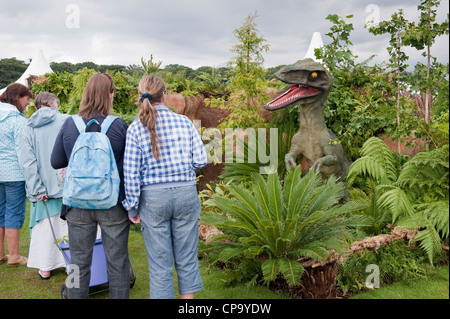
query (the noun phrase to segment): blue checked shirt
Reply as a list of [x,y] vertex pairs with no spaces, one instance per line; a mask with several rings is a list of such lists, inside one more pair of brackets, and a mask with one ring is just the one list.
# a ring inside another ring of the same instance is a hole
[[153,157],[150,136],[147,127],[141,124],[138,117],[128,128],[126,136],[126,142],[123,167],[124,171],[125,199],[122,203],[130,218],[136,216],[141,188],[145,186],[162,183],[190,182],[196,179],[195,170],[200,169],[207,164],[207,157],[205,147],[198,132],[188,117],[174,113],[165,106],[161,104],[154,106],[157,111],[157,117],[156,126],[159,139],[160,158],[159,162]]

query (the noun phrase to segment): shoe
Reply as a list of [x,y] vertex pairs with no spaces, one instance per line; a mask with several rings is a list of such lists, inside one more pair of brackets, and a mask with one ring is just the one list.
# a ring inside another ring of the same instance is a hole
[[19,259],[14,261],[10,259],[8,259],[7,266],[10,267],[16,267],[26,265],[28,260],[26,257],[20,256]]
[[8,261],[8,256],[6,255],[2,257],[0,257],[0,264],[2,264]]
[[42,280],[46,280],[50,279],[51,275],[45,276],[44,277],[42,273],[40,269],[38,273],[39,275],[39,276]]

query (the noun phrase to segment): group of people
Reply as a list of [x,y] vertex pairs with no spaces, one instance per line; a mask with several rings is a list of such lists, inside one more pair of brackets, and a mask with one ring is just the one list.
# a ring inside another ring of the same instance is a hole
[[[140,80],[138,91],[139,115],[129,126],[120,118],[115,119],[106,133],[111,145],[121,181],[117,205],[107,209],[85,209],[67,206],[62,203],[65,168],[69,165],[72,151],[80,133],[72,117],[59,112],[59,100],[53,93],[41,92],[34,99],[36,110],[27,120],[24,112],[34,94],[26,87],[17,83],[10,84],[0,98],[0,263],[6,263],[8,267],[26,266],[39,269],[38,273],[41,279],[50,279],[51,270],[66,267],[63,256],[56,246],[52,234],[61,239],[69,237],[70,262],[79,268],[79,287],[68,287],[68,298],[89,298],[90,269],[94,244],[100,230],[106,258],[110,298],[130,298],[130,261],[128,253],[128,234],[130,225],[139,223],[149,262],[150,298],[174,299],[173,274],[174,262],[177,275],[180,298],[193,298],[195,293],[203,289],[197,260],[198,233],[198,221],[201,210],[196,188],[196,171],[207,164],[206,151],[200,136],[193,124],[187,117],[172,112],[165,104],[167,93],[164,81],[156,75],[147,75]],[[89,80],[84,90],[78,115],[87,123],[94,119],[101,125],[104,119],[113,112],[113,102],[116,88],[112,77],[106,73],[95,73]],[[20,230],[24,223],[27,199],[30,203],[30,248],[28,258],[19,254]],[[89,125],[87,130],[95,130],[95,125]],[[6,255],[5,238],[9,255]]]

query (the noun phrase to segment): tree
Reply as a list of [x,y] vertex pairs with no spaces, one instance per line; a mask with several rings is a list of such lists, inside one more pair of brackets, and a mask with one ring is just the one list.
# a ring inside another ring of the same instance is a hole
[[[425,122],[429,124],[430,102],[430,93],[438,80],[440,79],[431,80],[433,79],[430,75],[430,71],[432,64],[431,60],[433,59],[435,64],[436,62],[431,53],[431,48],[437,37],[445,34],[449,34],[449,25],[448,12],[447,15],[447,19],[440,23],[436,23],[437,9],[440,3],[440,0],[423,0],[418,7],[420,14],[420,19],[418,24],[413,23],[408,25],[408,28],[403,36],[407,44],[419,50],[426,49],[426,51],[422,54],[427,58],[426,71],[426,78],[424,82],[425,92]],[[442,78],[448,75],[448,71],[447,74],[443,74]]]
[[27,68],[28,65],[24,61],[18,60],[14,57],[10,58],[0,59],[0,88],[4,88],[9,84],[15,82],[24,72]]
[[[390,62],[389,66],[393,68],[396,72],[397,94],[397,127],[400,127],[400,105],[402,85],[401,74],[406,71],[408,64],[406,64],[408,57],[402,49],[404,45],[405,31],[409,28],[410,24],[404,17],[403,10],[399,8],[399,11],[392,14],[391,19],[386,21],[383,21],[376,25],[369,28],[369,31],[375,35],[385,34],[386,33],[390,34],[389,46],[387,49],[390,55]],[[401,153],[401,141],[399,136],[398,141],[398,153]]]
[[[266,92],[267,88],[265,77],[266,72],[262,65],[264,61],[263,52],[269,51],[269,45],[265,39],[259,35],[254,21],[257,16],[256,13],[247,17],[242,26],[233,32],[238,42],[229,50],[236,54],[228,64],[231,69],[232,75],[230,79],[230,90],[232,97],[227,107],[231,112],[228,117],[220,126],[222,128],[233,128],[252,127],[260,125],[263,121],[258,112],[259,107],[269,100]],[[223,100],[216,101],[223,106]]]
[[162,61],[154,62],[153,60],[153,56],[151,53],[151,56],[149,60],[147,62],[142,56],[141,60],[141,64],[144,70],[144,73],[147,75],[151,74],[157,71],[160,67],[162,63]]
[[[337,68],[339,69],[350,70],[354,67],[354,59],[358,56],[354,56],[349,47],[352,43],[349,38],[352,30],[354,30],[352,23],[348,23],[342,18],[335,14],[329,14],[326,19],[333,23],[333,25],[330,30],[326,35],[331,38],[331,42],[323,47],[315,50],[315,55],[318,59],[322,59],[325,65],[331,73]],[[353,15],[349,15],[345,17],[349,19],[353,18]]]

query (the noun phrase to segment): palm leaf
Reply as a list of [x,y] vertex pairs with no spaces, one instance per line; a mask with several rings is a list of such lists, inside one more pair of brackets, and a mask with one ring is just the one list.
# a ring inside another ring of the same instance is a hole
[[281,189],[281,184],[278,177],[278,174],[269,174],[267,178],[267,187],[269,203],[269,206],[272,212],[272,216],[275,217],[276,221],[280,222],[285,217],[282,192]]
[[270,258],[262,262],[261,268],[263,275],[265,281],[268,282],[274,281],[280,271],[280,263],[281,265],[280,259],[276,258]]
[[288,258],[281,258],[280,261],[280,267],[279,269],[283,276],[291,287],[294,286],[299,285],[304,269],[304,268],[297,260]]
[[[290,194],[289,200],[286,202],[287,206],[287,218],[292,219],[298,219],[302,218],[302,215],[307,213],[307,209],[311,203],[318,194],[316,192],[317,189],[322,182],[319,172],[314,170],[310,170],[306,175],[302,177],[299,181],[294,187]],[[289,171],[293,174],[300,174],[300,171]]]
[[271,210],[269,206],[269,201],[267,187],[266,182],[263,177],[259,174],[254,174],[253,177],[254,184],[253,185],[253,195],[255,196],[255,200],[260,204],[261,210],[265,213],[266,219],[270,220],[272,222],[272,216]]

